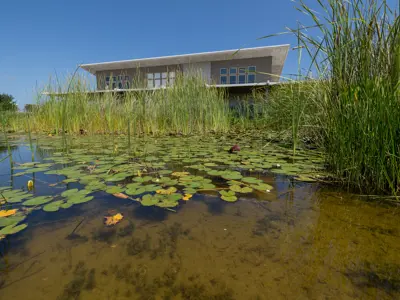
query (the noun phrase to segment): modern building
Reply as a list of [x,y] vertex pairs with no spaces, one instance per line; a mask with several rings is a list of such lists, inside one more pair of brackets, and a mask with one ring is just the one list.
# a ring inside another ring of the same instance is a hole
[[82,68],[96,76],[98,92],[133,90],[140,89],[157,89],[172,86],[179,73],[185,76],[195,74],[201,76],[207,85],[223,88],[249,91],[255,87],[264,87],[275,84],[279,81],[290,45],[270,46],[188,54],[108,62],[85,64],[81,65]]

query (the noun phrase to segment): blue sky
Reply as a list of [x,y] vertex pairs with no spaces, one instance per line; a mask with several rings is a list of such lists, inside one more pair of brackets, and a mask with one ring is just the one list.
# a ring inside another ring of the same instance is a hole
[[[12,93],[21,109],[27,103],[34,103],[36,86],[41,87],[56,73],[61,78],[73,72],[78,64],[177,54],[289,43],[295,45],[296,41],[291,35],[261,40],[256,39],[262,36],[283,31],[285,26],[296,27],[296,20],[306,21],[305,17],[294,9],[295,4],[289,0],[252,0],[248,1],[230,0],[204,0],[200,1],[166,0],[139,1],[125,0],[114,1],[94,0],[35,0],[22,0],[18,1],[3,1],[1,5],[2,14],[0,20],[0,93]],[[297,69],[297,53],[291,50],[283,73],[294,73]]]

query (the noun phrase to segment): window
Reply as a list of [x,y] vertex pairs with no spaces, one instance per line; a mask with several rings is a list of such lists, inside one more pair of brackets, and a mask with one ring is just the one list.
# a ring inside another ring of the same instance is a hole
[[229,83],[232,84],[237,84],[237,68],[235,67],[229,69]]
[[118,87],[119,89],[123,89],[123,86],[122,81],[119,81],[118,83]]
[[245,84],[246,82],[246,69],[244,68],[239,68],[238,83],[241,84]]
[[125,80],[124,81],[126,90],[127,89],[131,88],[130,87],[130,77],[129,76],[125,76]]
[[175,79],[175,72],[169,72],[169,84],[171,87],[174,83]]
[[110,82],[110,78],[111,77],[107,76],[105,82],[105,88],[106,90],[109,89]]
[[164,72],[160,75],[162,75],[161,78],[161,85],[162,87],[166,87],[168,82],[168,73],[166,72]]
[[256,67],[254,66],[249,66],[248,69],[248,77],[247,75],[248,79],[248,83],[255,83],[256,81]]
[[174,84],[175,78],[175,72],[164,72],[160,73],[148,73],[147,76],[147,83],[148,81],[147,87],[150,88],[156,88],[169,86]]
[[154,73],[154,86],[155,88],[159,88],[161,85],[161,73]]
[[227,84],[227,68],[221,68],[220,71],[220,84]]
[[153,78],[154,80],[154,74],[152,73],[148,73],[147,76],[147,80],[148,82],[147,86],[148,88],[152,88],[154,87],[154,83]]

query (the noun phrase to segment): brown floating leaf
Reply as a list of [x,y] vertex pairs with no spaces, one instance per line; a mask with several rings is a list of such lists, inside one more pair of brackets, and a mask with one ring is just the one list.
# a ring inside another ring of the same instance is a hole
[[122,193],[115,193],[112,195],[118,198],[124,199],[128,199],[130,197]]
[[108,226],[116,225],[118,223],[123,219],[123,215],[120,213],[118,213],[112,216],[106,216],[104,217],[105,219],[104,223]]

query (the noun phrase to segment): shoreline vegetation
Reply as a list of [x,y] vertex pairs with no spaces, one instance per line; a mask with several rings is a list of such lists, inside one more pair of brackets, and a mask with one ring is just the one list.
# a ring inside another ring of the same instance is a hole
[[[397,199],[400,183],[400,19],[385,0],[354,0],[346,1],[328,0],[319,2],[321,15],[306,6],[302,1],[298,1],[298,9],[309,16],[313,24],[301,25],[294,29],[288,29],[286,33],[295,35],[298,40],[299,66],[303,55],[310,57],[311,64],[306,74],[312,71],[315,75],[313,81],[299,72],[296,80],[284,85],[273,87],[267,98],[262,94],[255,93],[248,99],[242,99],[235,108],[230,107],[226,94],[216,88],[206,87],[199,78],[178,78],[173,87],[157,91],[127,92],[123,98],[116,93],[94,96],[83,92],[89,89],[84,77],[74,76],[67,84],[69,93],[62,96],[39,96],[38,104],[29,113],[1,113],[3,131],[55,134],[111,134],[126,134],[130,136],[197,135],[257,132],[267,140],[291,142],[294,153],[306,144],[321,149],[325,155],[327,169],[347,186],[358,189],[361,193],[390,194]],[[63,90],[60,83],[46,88],[50,92]]]

